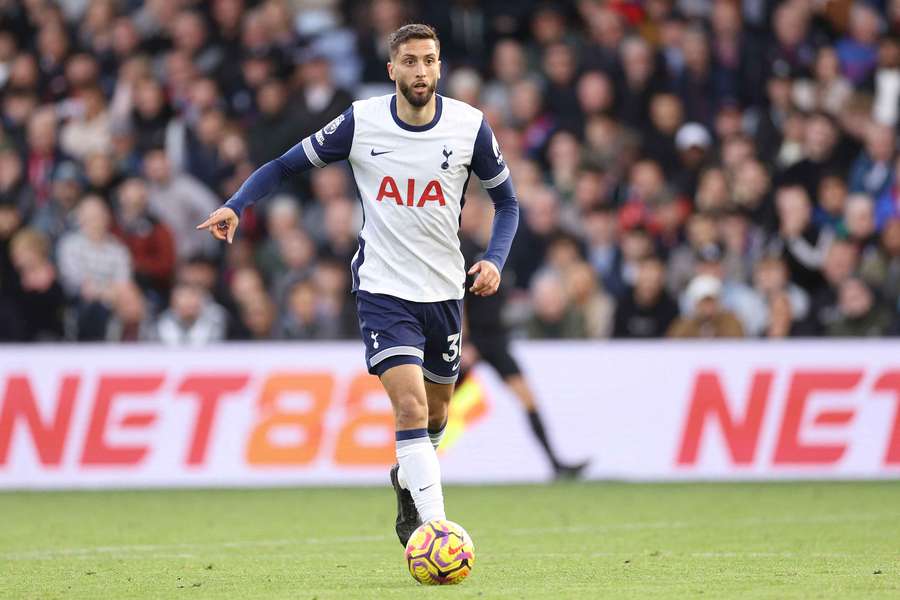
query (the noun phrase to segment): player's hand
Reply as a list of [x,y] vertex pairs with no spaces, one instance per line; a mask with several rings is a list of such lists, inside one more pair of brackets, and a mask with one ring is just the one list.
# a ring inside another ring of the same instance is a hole
[[490,296],[497,292],[501,279],[499,270],[492,262],[485,260],[481,260],[474,264],[468,272],[469,276],[477,274],[474,284],[470,287],[469,291],[480,296]]
[[232,243],[236,231],[239,223],[239,219],[235,212],[230,208],[224,206],[211,213],[208,219],[196,227],[197,230],[207,229],[216,239]]

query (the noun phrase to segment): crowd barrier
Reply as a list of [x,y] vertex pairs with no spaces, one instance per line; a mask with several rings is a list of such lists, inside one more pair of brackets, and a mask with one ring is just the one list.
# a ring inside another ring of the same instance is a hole
[[[390,405],[377,380],[365,372],[361,343],[261,343],[195,348],[107,345],[0,345],[0,489],[385,484],[395,453]],[[856,341],[811,340],[786,342],[524,342],[513,347],[538,398],[551,441],[566,461],[590,460],[587,478],[637,480],[872,479],[900,477],[900,343],[888,340]],[[546,481],[552,471],[529,429],[527,417],[510,392],[488,367],[480,366],[456,395],[440,456],[445,481],[460,483]]]

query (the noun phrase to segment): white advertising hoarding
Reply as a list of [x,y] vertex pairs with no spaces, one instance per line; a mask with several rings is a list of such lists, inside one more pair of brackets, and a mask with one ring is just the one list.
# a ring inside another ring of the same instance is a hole
[[[0,346],[0,489],[105,487],[385,484],[395,450],[390,406],[376,378],[365,373],[361,345],[353,343],[303,344],[233,344],[198,349],[110,345]],[[568,462],[589,459],[588,478],[641,480],[823,478],[900,478],[900,343],[889,341],[808,341],[792,342],[520,343],[513,348],[538,396],[551,440]],[[440,460],[446,482],[517,482],[546,480],[552,473],[514,397],[488,368],[482,366],[454,401]]]

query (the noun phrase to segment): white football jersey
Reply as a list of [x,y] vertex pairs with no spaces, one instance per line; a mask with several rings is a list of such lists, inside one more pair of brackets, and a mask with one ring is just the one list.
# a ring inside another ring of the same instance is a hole
[[302,141],[301,145],[309,161],[318,167],[347,158],[352,169],[364,215],[364,223],[359,235],[359,248],[352,262],[353,289],[393,296],[414,302],[432,302],[463,298],[466,273],[457,235],[464,194],[472,170],[487,190],[501,184],[510,176],[497,143],[480,110],[465,103],[437,95],[435,116],[431,123],[421,126],[412,126],[398,119],[394,94],[354,102],[350,108],[318,132]]

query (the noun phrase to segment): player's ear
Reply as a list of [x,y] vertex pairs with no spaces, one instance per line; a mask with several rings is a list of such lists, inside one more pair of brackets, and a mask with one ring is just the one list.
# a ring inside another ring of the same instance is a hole
[[389,77],[391,81],[395,81],[395,76],[393,70],[393,65],[391,61],[387,61],[387,70]]

